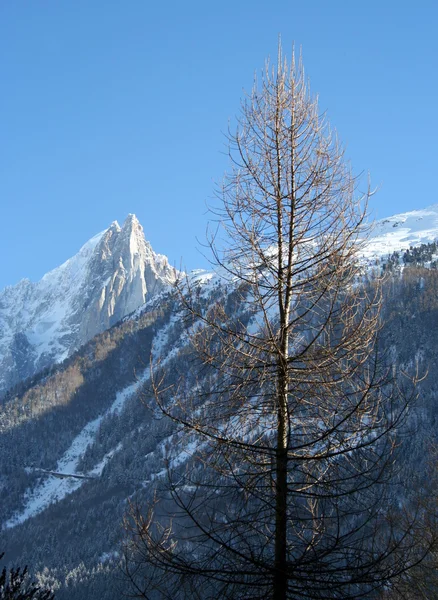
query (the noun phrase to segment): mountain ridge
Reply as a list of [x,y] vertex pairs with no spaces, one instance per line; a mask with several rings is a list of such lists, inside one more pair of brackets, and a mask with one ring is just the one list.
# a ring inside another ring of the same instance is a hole
[[411,246],[415,246],[435,241],[438,237],[438,203],[427,206],[424,208],[397,214],[375,221],[371,228],[369,239],[366,243],[365,256],[369,258],[386,256],[396,251],[406,250]]
[[0,378],[0,393],[21,380],[56,362],[61,361],[99,332],[103,331],[143,304],[147,296],[151,296],[175,281],[177,273],[165,256],[155,253],[145,238],[143,230],[135,215],[129,214],[122,227],[115,220],[107,229],[88,240],[74,256],[46,274],[34,284],[25,278],[14,286],[9,286],[0,292]]
[[[161,417],[156,410],[150,383],[150,364],[165,364],[171,383],[177,386],[183,374],[188,389],[194,385],[209,388],[214,373],[201,371],[191,350],[187,334],[184,308],[173,288],[163,288],[115,325],[95,336],[66,360],[46,373],[41,373],[15,392],[0,409],[0,454],[3,458],[0,473],[1,532],[10,558],[20,564],[29,564],[41,582],[52,586],[60,600],[118,599],[123,593],[116,587],[121,554],[119,524],[130,501],[146,507],[157,491],[164,494],[168,467],[183,474],[196,449],[195,440]],[[391,349],[392,360],[405,366],[418,357],[420,373],[426,370],[426,357],[433,358],[438,324],[436,294],[438,275],[434,268],[418,272],[408,267],[393,277],[386,308],[388,325],[383,333],[385,347]],[[257,324],[242,295],[237,293],[233,282],[204,271],[195,271],[189,275],[201,311],[218,302],[251,331]],[[388,241],[399,244],[402,225],[408,231],[403,233],[402,245],[415,238],[426,241],[435,234],[435,209],[428,208],[401,221],[400,214],[378,226],[374,251],[377,258],[385,255]],[[417,469],[423,469],[427,455],[425,448],[437,429],[438,411],[435,400],[436,378],[434,373],[421,386],[420,407],[413,417],[423,432],[419,438],[410,435],[406,456]],[[111,234],[96,244],[98,264],[111,266],[114,282],[123,274],[121,269],[116,275],[119,257],[115,249],[118,234],[116,224]],[[152,250],[141,243],[141,232],[136,228],[132,239],[127,226],[125,241],[133,244],[129,259]],[[123,268],[129,265],[122,258]],[[421,287],[418,278],[425,279]]]
[[[154,252],[150,243],[145,239],[143,229],[135,214],[129,213],[121,227],[115,219],[108,228],[89,239],[76,254],[44,275],[38,282],[32,282],[26,278],[0,291],[0,374],[0,394],[17,383],[51,364],[61,361],[95,335],[109,328],[122,318],[140,308],[147,299],[176,281],[177,271],[169,265],[167,257]],[[364,258],[370,264],[396,251],[401,251],[420,244],[435,241],[438,237],[438,203],[427,207],[398,214],[378,220],[372,225],[370,235],[362,252]]]

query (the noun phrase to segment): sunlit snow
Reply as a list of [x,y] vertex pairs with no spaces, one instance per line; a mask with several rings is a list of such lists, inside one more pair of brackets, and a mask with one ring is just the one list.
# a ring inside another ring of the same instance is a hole
[[372,231],[364,252],[365,257],[370,258],[378,258],[392,253],[395,251],[405,250],[410,247],[432,242],[438,238],[438,204],[434,204],[424,209],[412,211],[396,215],[377,221]]

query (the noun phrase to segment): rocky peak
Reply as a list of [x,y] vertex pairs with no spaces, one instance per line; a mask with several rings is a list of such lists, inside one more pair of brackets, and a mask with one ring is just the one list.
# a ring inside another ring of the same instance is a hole
[[131,213],[130,212],[127,216],[123,225],[123,228],[132,227],[140,228],[142,231],[143,229],[135,214]]
[[[48,273],[37,284],[25,280],[0,293],[0,388],[0,392],[44,367],[63,359],[95,335],[108,328],[144,303],[147,297],[174,283],[177,273],[169,264],[166,257],[155,253],[145,238],[142,227],[135,215],[129,214],[121,228],[116,220],[105,231],[89,240],[76,255],[59,267]],[[21,341],[20,348],[28,348],[27,357],[14,351],[18,334]],[[26,369],[19,363],[21,359],[25,361]]]

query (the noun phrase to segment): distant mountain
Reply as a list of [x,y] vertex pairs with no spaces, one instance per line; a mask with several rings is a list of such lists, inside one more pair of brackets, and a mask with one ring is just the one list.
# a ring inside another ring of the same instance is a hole
[[[175,281],[177,273],[169,264],[166,257],[154,252],[149,242],[145,240],[143,229],[135,215],[129,214],[122,227],[115,221],[106,230],[90,239],[75,256],[45,275],[39,282],[33,283],[26,279],[0,292],[0,395],[19,382],[33,375],[46,367],[63,360],[97,334],[107,329],[124,317],[143,305],[145,301]],[[438,204],[423,209],[404,213],[377,221],[372,230],[370,239],[364,251],[364,257],[371,262],[394,251],[436,240],[438,236]]]
[[370,232],[370,238],[366,246],[365,255],[370,258],[377,257],[382,257],[396,251],[405,250],[412,246],[417,246],[438,240],[438,203],[425,208],[399,214],[376,221]]
[[18,382],[34,374],[43,368],[64,359],[95,335],[107,329],[143,304],[146,300],[176,280],[176,270],[170,266],[166,257],[155,253],[145,239],[142,227],[135,216],[130,214],[121,228],[115,220],[108,229],[89,240],[76,255],[57,268],[48,273],[36,284],[26,279],[0,292],[0,394]]
[[[168,372],[170,384],[178,385],[182,373],[188,390],[193,385],[207,390],[217,375],[206,368],[200,369],[191,349],[185,327],[183,305],[170,286],[176,275],[165,257],[154,254],[136,218],[130,215],[121,229],[117,223],[88,242],[75,257],[34,284],[24,282],[0,294],[2,327],[5,313],[9,317],[8,344],[3,332],[0,342],[22,367],[35,374],[40,362],[66,360],[47,373],[41,373],[17,386],[0,408],[0,534],[9,560],[17,564],[28,564],[41,583],[54,588],[58,600],[118,600],[127,590],[119,571],[121,522],[129,501],[145,506],[153,497],[156,489],[164,493],[168,467],[183,474],[196,448],[195,440],[155,413],[150,383],[150,363],[159,359]],[[410,266],[394,276],[385,296],[385,322],[381,340],[394,362],[407,368],[415,364],[423,374],[438,358],[438,270]],[[373,267],[394,251],[435,241],[438,236],[438,204],[423,210],[401,214],[377,222],[364,254]],[[438,377],[433,370],[419,388],[419,406],[410,417],[417,431],[405,441],[403,475],[420,488],[428,460],[428,447],[438,436],[438,408],[435,400]],[[204,311],[217,302],[249,329],[257,325],[257,315],[251,313],[233,283],[214,274],[198,271],[191,275],[197,300]]]

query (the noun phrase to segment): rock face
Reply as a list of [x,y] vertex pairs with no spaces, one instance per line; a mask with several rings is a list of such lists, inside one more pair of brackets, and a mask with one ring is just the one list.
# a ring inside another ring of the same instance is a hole
[[[130,214],[121,228],[117,222],[113,222],[108,229],[89,240],[76,255],[35,283],[26,279],[0,292],[0,399],[7,389],[53,363],[61,361],[98,333],[102,332],[139,307],[149,298],[176,280],[177,272],[169,264],[166,257],[155,253],[145,239],[142,227],[135,216]],[[435,241],[438,237],[438,203],[423,209],[401,214],[378,221],[362,256],[371,265],[380,257],[426,242]]]
[[62,360],[95,335],[108,328],[143,304],[145,300],[176,281],[177,271],[170,266],[166,257],[155,253],[145,239],[142,227],[135,216],[130,214],[122,226],[115,222],[105,231],[95,236],[84,245],[77,254],[59,267],[48,273],[37,284],[24,279],[14,286],[5,288],[0,294],[0,394],[15,384],[45,367]]

